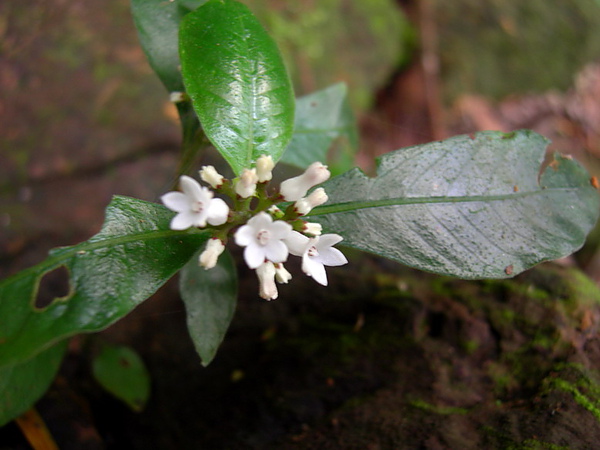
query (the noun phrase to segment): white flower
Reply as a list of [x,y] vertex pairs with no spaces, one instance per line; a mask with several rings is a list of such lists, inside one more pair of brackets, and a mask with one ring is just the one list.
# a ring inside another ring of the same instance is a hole
[[285,240],[291,254],[302,256],[302,270],[306,274],[322,285],[327,286],[327,278],[324,266],[338,266],[346,264],[348,262],[344,255],[337,249],[332,246],[340,242],[343,238],[336,234],[327,234],[310,238],[294,231]]
[[240,177],[235,186],[235,190],[238,195],[243,198],[247,198],[255,194],[256,188],[256,184],[258,181],[258,177],[256,173],[256,169],[244,169]]
[[309,189],[325,181],[330,177],[330,173],[325,165],[319,162],[315,162],[310,165],[302,175],[283,181],[280,187],[280,192],[286,201],[296,201],[305,196]]
[[217,171],[211,164],[207,166],[203,166],[199,173],[202,180],[207,183],[210,184],[213,189],[217,189],[219,187],[223,185],[224,177],[220,174]]
[[180,187],[183,192],[169,192],[160,197],[166,207],[178,213],[171,221],[170,228],[174,230],[184,230],[192,226],[201,227],[205,227],[208,221],[209,225],[217,226],[227,222],[229,212],[229,208],[223,200],[218,198],[213,198],[214,193],[205,187],[201,187],[199,183],[190,177],[184,175],[180,177]]
[[263,155],[258,158],[256,165],[256,170],[259,182],[264,182],[272,180],[272,171],[275,165],[274,161],[270,155]]
[[322,226],[320,223],[306,222],[304,225],[303,231],[305,234],[309,234],[314,236],[318,236],[321,235],[322,231]]
[[259,212],[244,225],[237,230],[234,237],[237,244],[246,247],[244,251],[244,258],[250,269],[255,269],[264,263],[265,259],[274,263],[280,263],[286,261],[288,254],[288,248],[282,240],[288,236],[292,230],[292,226],[284,221],[273,221],[270,215],[264,212]]
[[223,242],[217,238],[211,238],[207,243],[206,248],[201,254],[199,258],[199,265],[203,267],[207,270],[215,267],[219,256],[222,254],[225,249]]
[[261,298],[268,300],[273,300],[278,297],[278,293],[277,288],[275,282],[276,270],[273,263],[268,260],[255,269],[259,280],[259,294]]
[[169,94],[169,100],[173,103],[178,103],[182,102],[186,100],[186,95],[184,92],[178,91],[174,91]]
[[296,201],[294,206],[297,212],[301,215],[305,215],[309,213],[314,207],[319,206],[328,201],[328,197],[324,189],[320,187],[314,190],[311,194]]
[[292,276],[285,268],[283,264],[279,263],[274,265],[275,269],[275,278],[278,283],[282,284],[286,284],[291,280]]

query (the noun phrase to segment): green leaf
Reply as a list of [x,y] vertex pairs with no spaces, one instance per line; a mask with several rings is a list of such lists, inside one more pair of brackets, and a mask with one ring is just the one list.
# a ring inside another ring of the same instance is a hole
[[[37,265],[16,274],[0,283],[0,367],[24,361],[63,338],[82,332],[89,332],[101,330],[118,320],[151,295],[183,266],[208,237],[208,232],[194,229],[187,231],[173,231],[168,228],[173,213],[163,206],[125,197],[115,197],[106,209],[106,220],[100,232],[87,241],[71,247],[58,248],[52,251],[49,258]],[[35,307],[35,300],[40,279],[47,273],[59,267],[65,267],[70,275],[70,292],[66,297],[57,299],[42,309]]]
[[183,17],[206,2],[205,0],[131,0],[131,8],[141,45],[148,58],[150,65],[170,92],[177,91],[184,91],[184,86],[179,68],[178,35],[180,23]]
[[311,220],[319,221],[326,230],[343,236],[345,245],[377,254],[423,270],[466,278],[502,278],[517,274],[540,262],[566,256],[582,246],[587,234],[597,221],[600,203],[598,192],[590,183],[590,177],[580,165],[568,157],[557,156],[538,181],[539,170],[548,142],[545,138],[531,131],[519,131],[514,133],[484,132],[398,150],[381,158],[377,178],[369,178],[357,169],[331,180],[324,186],[330,198],[328,204],[313,211]]
[[124,402],[133,410],[137,412],[142,411],[148,400],[150,393],[150,376],[140,356],[132,349],[127,347],[103,344],[100,353],[93,359],[92,371],[95,378],[101,386],[116,397]]
[[[328,161],[327,154],[335,140],[343,137],[346,141],[343,148],[351,160],[358,146],[358,135],[354,116],[348,104],[347,97],[347,88],[345,84],[339,83],[296,100],[295,126],[293,137],[280,162],[283,162],[305,170],[314,161],[328,162],[334,165],[338,163],[341,155],[336,155]],[[337,168],[338,173],[348,170],[351,166]]]
[[200,252],[185,265],[180,274],[180,292],[186,308],[188,330],[204,366],[208,365],[213,359],[224,337],[235,312],[237,301],[237,274],[234,262],[230,254],[226,251],[220,256],[216,267],[206,270],[198,265],[198,256]]
[[186,16],[181,25],[180,34],[180,52],[182,73],[187,90],[206,135],[231,166],[235,173],[239,174],[261,155],[271,155],[274,161],[279,160],[292,136],[294,120],[294,99],[290,81],[276,45],[247,7],[233,0],[210,0],[204,5]]
[[52,382],[59,368],[67,347],[67,340],[51,347],[32,358],[22,362],[0,368],[0,427],[27,411],[45,392]]

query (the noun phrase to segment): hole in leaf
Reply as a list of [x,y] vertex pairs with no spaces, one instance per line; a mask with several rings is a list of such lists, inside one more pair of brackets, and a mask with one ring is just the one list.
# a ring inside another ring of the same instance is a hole
[[37,309],[43,309],[49,306],[53,301],[66,298],[70,293],[70,285],[69,281],[70,275],[66,266],[62,265],[55,269],[44,274],[40,280],[38,285],[37,294],[35,299],[34,306]]

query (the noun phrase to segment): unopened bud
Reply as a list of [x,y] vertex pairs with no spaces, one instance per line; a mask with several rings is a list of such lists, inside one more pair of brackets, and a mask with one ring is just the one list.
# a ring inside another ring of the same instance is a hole
[[266,300],[273,300],[278,297],[278,293],[275,281],[276,270],[273,263],[268,261],[261,265],[256,269],[256,273],[259,280],[259,293],[260,297]]
[[258,177],[256,173],[256,169],[244,169],[239,179],[236,184],[235,189],[236,193],[242,198],[246,198],[250,197],[254,195],[256,191],[256,184],[258,181]]
[[178,91],[174,91],[169,94],[169,100],[173,103],[178,103],[182,102],[186,100],[186,96],[185,92]]
[[207,166],[203,166],[199,173],[202,180],[208,184],[214,189],[216,189],[223,185],[224,177],[218,173],[212,164]]
[[330,173],[326,166],[319,162],[315,162],[310,165],[302,175],[283,181],[280,187],[280,192],[286,201],[296,201],[305,196],[309,189],[329,179]]
[[314,207],[319,206],[325,203],[329,199],[323,188],[317,188],[308,196],[304,198],[299,199],[295,204],[295,209],[300,215],[304,215],[309,213]]
[[309,235],[317,236],[321,235],[322,231],[322,225],[319,223],[309,222],[305,222],[303,232],[306,234],[311,234]]
[[201,254],[199,258],[199,265],[203,267],[207,270],[212,268],[216,266],[218,258],[224,251],[225,247],[221,240],[217,238],[211,238],[207,243],[206,248]]
[[256,170],[259,182],[264,182],[272,180],[272,171],[275,165],[274,161],[270,155],[263,155],[258,158],[256,165]]
[[292,275],[284,268],[283,264],[279,263],[280,264],[275,264],[275,278],[278,283],[283,284],[287,284],[292,277]]

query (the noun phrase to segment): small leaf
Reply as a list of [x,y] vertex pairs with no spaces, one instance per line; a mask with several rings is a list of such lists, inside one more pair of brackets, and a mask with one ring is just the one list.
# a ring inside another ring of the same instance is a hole
[[[74,334],[101,330],[118,320],[151,295],[188,261],[191,256],[208,238],[209,232],[194,229],[186,231],[175,231],[168,229],[173,213],[161,205],[124,197],[115,197],[106,209],[106,220],[100,232],[89,240],[74,246],[55,249],[45,261],[0,282],[0,367],[25,361],[55,342]],[[67,297],[57,298],[49,305],[40,310],[35,307],[36,290],[43,275],[62,265],[70,272],[70,292]]]
[[137,412],[142,411],[148,400],[150,393],[150,376],[140,356],[132,348],[103,344],[100,353],[94,358],[92,366],[93,375],[101,386],[116,397],[124,402],[133,410]]
[[[305,170],[314,161],[328,162],[327,154],[336,139],[343,138],[347,141],[343,144],[347,154],[352,158],[358,146],[358,134],[354,116],[348,104],[346,84],[340,83],[300,98],[296,100],[295,127],[292,139],[281,160],[283,162]],[[330,160],[330,170],[340,159],[340,154]],[[337,168],[338,173],[348,170],[351,166]]]
[[466,278],[503,278],[515,275],[540,262],[567,256],[582,246],[587,234],[597,221],[600,203],[598,192],[590,183],[590,177],[580,165],[568,157],[557,156],[538,181],[538,174],[548,141],[536,133],[526,130],[512,133],[484,132],[471,136],[459,136],[443,141],[398,150],[381,158],[377,178],[370,179],[357,169],[335,178],[324,185],[330,199],[327,204],[311,212],[311,219],[320,222],[327,231],[338,233],[344,237],[343,244],[377,254],[423,270]]
[[183,268],[180,275],[180,292],[186,308],[188,330],[204,366],[208,365],[213,359],[224,337],[235,312],[237,300],[237,272],[231,255],[226,251],[220,256],[216,267],[206,270],[198,265],[198,253]]
[[194,12],[187,15],[181,24],[180,35],[180,52],[182,73],[187,90],[206,135],[231,166],[235,173],[239,174],[262,154],[271,155],[274,161],[279,160],[291,138],[294,121],[294,99],[291,84],[277,46],[246,6],[232,0],[211,0]]
[[13,365],[8,365],[0,368],[0,428],[26,411],[45,393],[55,377],[67,348],[67,340],[49,348],[32,358]]
[[131,0],[131,8],[141,45],[148,58],[150,65],[170,92],[177,91],[185,91],[179,67],[178,36],[180,22],[186,14],[204,4],[207,0]]

